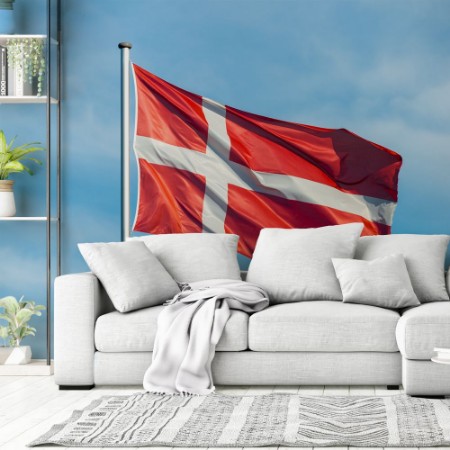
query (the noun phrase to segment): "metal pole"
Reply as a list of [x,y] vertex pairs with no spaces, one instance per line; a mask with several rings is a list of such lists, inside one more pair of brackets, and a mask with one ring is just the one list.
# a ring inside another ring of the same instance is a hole
[[51,277],[51,202],[51,164],[52,160],[51,155],[51,71],[52,67],[51,62],[51,53],[50,49],[51,43],[51,0],[47,0],[47,45],[46,49],[47,65],[47,72],[46,76],[47,86],[46,116],[47,124],[47,134],[46,138],[47,154],[46,187],[47,194],[46,199],[46,258],[47,274],[46,307],[47,317],[46,324],[46,347],[47,353],[46,362],[47,366],[51,364]]
[[122,169],[121,176],[121,189],[122,193],[121,204],[122,213],[121,230],[121,238],[124,242],[130,235],[130,180],[129,172],[130,167],[129,160],[130,150],[129,146],[130,126],[129,78],[130,49],[133,47],[129,42],[121,42],[118,46],[121,50],[121,63],[122,67],[121,76],[121,165]]
[[56,276],[61,275],[61,74],[62,70],[61,65],[61,40],[62,36],[61,27],[61,1],[57,0],[56,8],[57,6],[56,26],[57,30],[56,43],[57,84],[56,88],[57,106],[57,122],[56,126],[57,130],[56,155],[56,224],[57,230],[56,247],[57,245],[56,254],[57,261],[56,268]]

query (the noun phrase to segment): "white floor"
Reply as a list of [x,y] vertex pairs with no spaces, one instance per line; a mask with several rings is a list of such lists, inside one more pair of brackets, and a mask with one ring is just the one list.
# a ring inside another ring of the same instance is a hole
[[[59,423],[69,418],[73,410],[85,407],[94,399],[103,395],[130,393],[140,391],[139,387],[134,386],[126,387],[101,387],[88,391],[59,391],[52,377],[46,376],[0,376],[0,450],[19,450],[27,448],[26,444],[45,432],[55,423]],[[243,387],[218,387],[217,391],[229,394],[264,394],[274,392],[303,393],[307,395],[395,395],[400,391],[388,391],[385,386],[350,387],[342,386],[281,386]],[[43,446],[39,449],[60,448]],[[274,449],[266,446],[266,449],[273,450]],[[165,450],[170,449],[164,446]]]

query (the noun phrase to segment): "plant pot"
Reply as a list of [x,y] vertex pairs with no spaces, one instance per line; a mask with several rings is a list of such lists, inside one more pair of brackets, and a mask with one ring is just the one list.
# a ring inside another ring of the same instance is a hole
[[16,215],[16,211],[13,188],[14,180],[0,180],[0,217],[11,217]]
[[0,364],[9,365],[21,365],[28,364],[31,360],[32,353],[30,346],[20,346],[18,347],[0,347]]

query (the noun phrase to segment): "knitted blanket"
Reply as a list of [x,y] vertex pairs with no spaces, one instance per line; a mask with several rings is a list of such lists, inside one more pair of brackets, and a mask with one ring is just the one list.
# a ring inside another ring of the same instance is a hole
[[211,372],[211,365],[217,344],[233,309],[250,313],[260,311],[269,305],[267,294],[256,285],[238,280],[225,280],[219,279],[183,284],[181,292],[168,302],[158,318],[158,327],[154,346],[152,363],[145,373],[143,384],[146,390],[153,393],[176,394],[192,394],[205,395],[215,390]]

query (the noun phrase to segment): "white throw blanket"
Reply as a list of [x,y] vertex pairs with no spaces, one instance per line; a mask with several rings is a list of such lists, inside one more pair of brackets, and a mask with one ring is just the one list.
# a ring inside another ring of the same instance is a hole
[[238,280],[209,280],[184,285],[182,291],[171,300],[159,315],[157,333],[154,346],[152,363],[145,373],[143,385],[146,390],[153,393],[206,395],[214,390],[211,369],[211,363],[215,353],[215,349],[230,315],[230,308],[250,313],[262,310],[269,305],[267,294],[256,285]]

